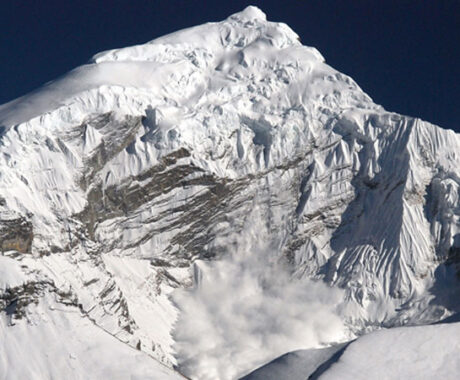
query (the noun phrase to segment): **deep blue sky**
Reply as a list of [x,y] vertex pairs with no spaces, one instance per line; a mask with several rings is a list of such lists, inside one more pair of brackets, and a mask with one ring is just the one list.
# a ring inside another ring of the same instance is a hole
[[108,49],[142,43],[176,30],[210,21],[219,21],[251,4],[259,6],[267,15],[269,20],[285,22],[298,33],[304,44],[317,47],[331,66],[353,77],[374,100],[389,110],[422,118],[444,127],[460,131],[457,113],[459,109],[460,47],[460,0],[330,0],[252,1],[226,0],[217,1],[169,0],[156,1],[126,0],[86,1],[59,0],[0,0],[0,105],[20,96],[84,63],[95,53]]

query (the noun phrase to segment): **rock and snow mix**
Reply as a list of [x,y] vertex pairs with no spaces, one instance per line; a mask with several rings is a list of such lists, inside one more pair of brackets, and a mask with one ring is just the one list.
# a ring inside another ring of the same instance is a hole
[[[237,378],[289,351],[328,347],[380,328],[436,322],[458,310],[460,247],[460,136],[420,120],[388,112],[369,98],[352,79],[329,67],[316,49],[301,45],[296,34],[285,24],[269,22],[258,8],[249,7],[223,21],[190,28],[141,45],[99,53],[89,63],[30,94],[0,106],[0,264],[0,300],[1,312],[0,373],[5,378],[85,377],[88,372],[105,377],[181,377],[156,361],[194,378]],[[353,342],[330,371],[353,371],[354,359],[371,338],[384,347],[400,330],[387,330],[388,340],[377,333]],[[51,349],[44,355],[31,352],[41,339]],[[458,346],[450,345],[443,358],[459,354]],[[446,365],[442,370],[458,374],[458,367]],[[418,342],[408,338],[407,350]]]
[[266,219],[256,207],[251,211],[247,222],[233,249],[220,260],[209,262],[195,261],[195,288],[175,293],[173,299],[181,310],[174,334],[176,351],[181,370],[190,375],[202,379],[234,379],[284,353],[295,350],[321,346],[326,343],[349,339],[347,331],[336,310],[343,297],[343,291],[306,278],[292,279],[278,261],[278,252],[266,244]]

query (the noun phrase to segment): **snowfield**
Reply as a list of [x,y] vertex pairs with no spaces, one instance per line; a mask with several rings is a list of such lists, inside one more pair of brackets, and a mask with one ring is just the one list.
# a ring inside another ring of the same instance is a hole
[[452,323],[427,326],[393,328],[386,330],[381,330],[362,337],[348,346],[338,361],[331,366],[319,379],[324,380],[341,379],[348,380],[377,378],[382,379],[436,379],[440,378],[452,380],[457,379],[460,372],[460,364],[458,360],[458,354],[460,350],[460,340],[455,338],[460,336],[460,323]]
[[358,379],[435,379],[439,378],[456,380],[460,371],[460,364],[457,359],[460,348],[460,343],[455,337],[459,335],[460,323],[429,325],[431,326],[403,327],[380,330],[361,337],[349,344],[320,349],[305,350],[289,353],[265,365],[243,378],[245,380],[271,380],[282,379],[299,380],[308,378],[313,380]]
[[373,102],[352,79],[329,66],[315,48],[302,45],[296,33],[285,24],[268,21],[261,9],[252,6],[221,21],[190,28],[139,45],[98,53],[90,62],[27,95],[0,106],[0,379],[105,378],[161,379],[165,378],[232,379],[279,374],[285,378],[357,379],[362,378],[459,378],[458,323],[432,325],[460,311],[460,135],[418,119],[389,112]]
[[76,308],[65,307],[47,299],[41,299],[41,307],[30,310],[34,315],[33,320],[16,322],[13,326],[6,320],[10,317],[2,315],[0,322],[0,338],[2,343],[0,347],[0,379],[7,380],[29,379],[33,380],[50,379],[112,379],[123,380],[127,379],[140,380],[148,379],[155,380],[179,380],[185,378],[154,360],[143,352],[130,347],[111,336],[97,326],[87,318],[82,318],[80,311]]

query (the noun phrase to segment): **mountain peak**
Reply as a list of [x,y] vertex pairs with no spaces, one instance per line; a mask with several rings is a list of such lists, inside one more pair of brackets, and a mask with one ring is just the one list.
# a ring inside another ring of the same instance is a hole
[[[258,7],[250,6],[222,21],[204,24],[178,31],[155,39],[147,43],[104,51],[95,55],[87,65],[80,66],[58,79],[27,95],[0,106],[0,125],[7,127],[26,122],[38,116],[49,113],[75,103],[76,98],[87,98],[88,91],[102,89],[97,95],[107,99],[107,89],[120,88],[147,89],[153,92],[171,86],[172,77],[199,77],[203,84],[212,77],[224,75],[226,81],[233,76],[250,78],[253,74],[259,77],[262,71],[268,70],[267,74],[273,74],[273,70],[277,70],[278,75],[292,75],[298,71],[312,70],[325,60],[315,48],[302,45],[297,34],[285,24],[267,21],[264,13]],[[174,92],[175,96],[184,92]]]
[[[0,318],[1,351],[6,352],[13,371],[36,369],[27,359],[34,356],[42,343],[51,344],[58,336],[66,351],[55,350],[42,359],[49,372],[40,377],[61,378],[76,368],[97,370],[105,365],[99,358],[127,357],[125,344],[135,349],[126,368],[151,373],[149,367],[131,365],[140,355],[152,357],[194,379],[235,379],[286,352],[332,345],[381,327],[434,322],[459,309],[457,275],[460,271],[460,136],[412,118],[390,113],[374,103],[352,79],[328,66],[314,48],[303,46],[286,24],[265,21],[265,16],[257,7],[249,7],[223,21],[196,26],[139,45],[100,53],[91,63],[78,68],[36,92],[0,107],[0,311],[6,310],[6,318]],[[84,338],[68,346],[69,330]],[[117,366],[107,366],[106,379],[120,373]],[[13,374],[14,378],[34,378],[33,374]],[[94,334],[90,352],[85,342]]]
[[236,13],[230,16],[229,19],[235,19],[247,22],[248,21],[258,20],[263,21],[267,21],[266,16],[266,14],[259,8],[255,6],[247,6],[243,11],[239,12]]

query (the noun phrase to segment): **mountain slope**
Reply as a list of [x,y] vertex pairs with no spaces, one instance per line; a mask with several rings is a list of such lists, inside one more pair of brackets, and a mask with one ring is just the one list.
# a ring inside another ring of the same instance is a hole
[[[268,22],[260,9],[249,7],[223,21],[187,29],[137,46],[100,53],[91,62],[30,94],[0,107],[0,243],[7,265],[8,280],[1,287],[0,304],[14,323],[5,332],[29,324],[37,313],[33,305],[42,305],[49,296],[66,308],[78,308],[79,317],[169,366],[176,365],[189,376],[203,378],[235,378],[288,351],[329,345],[381,327],[436,322],[457,309],[460,237],[459,200],[460,136],[420,120],[388,112],[369,98],[352,79],[329,67],[316,49],[301,45],[296,34],[284,24]],[[54,315],[55,311],[45,307],[41,313]],[[196,325],[197,314],[203,323]]]
[[338,361],[318,377],[312,376],[321,380],[334,379],[365,379],[377,377],[381,379],[411,378],[430,379],[441,377],[445,379],[456,379],[460,371],[460,365],[457,359],[460,348],[458,340],[451,338],[459,335],[460,323],[452,323],[427,326],[403,327],[379,331],[362,337],[348,346],[340,357]]
[[361,337],[349,344],[320,349],[305,350],[289,353],[265,365],[242,379],[247,380],[268,379],[307,379],[311,380],[322,379],[367,379],[371,378],[388,379],[405,379],[409,378],[426,379],[433,379],[441,376],[446,379],[456,379],[460,370],[457,356],[460,349],[458,341],[451,337],[458,335],[459,323],[443,323],[434,325],[403,327],[381,330]]

